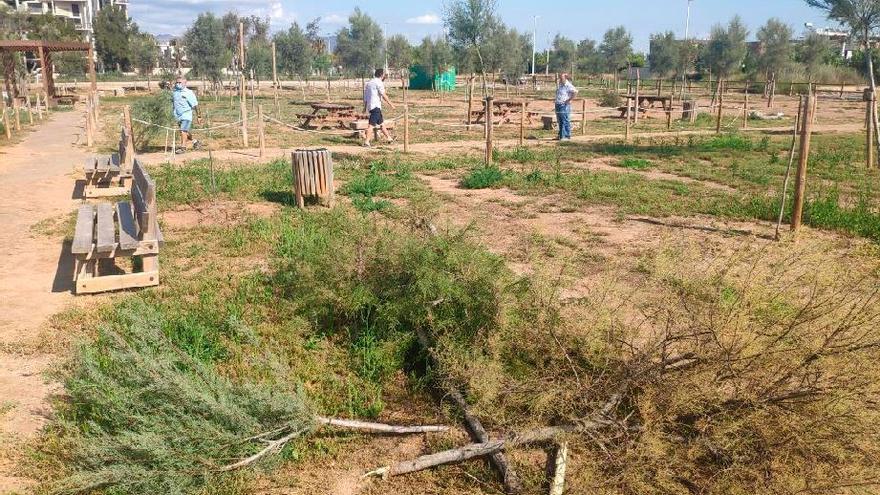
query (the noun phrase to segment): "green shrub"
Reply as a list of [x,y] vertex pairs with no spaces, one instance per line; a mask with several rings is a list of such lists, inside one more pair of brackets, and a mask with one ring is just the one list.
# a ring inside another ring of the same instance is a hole
[[343,189],[343,193],[350,197],[355,208],[363,212],[368,212],[381,210],[390,206],[390,202],[383,200],[375,200],[375,196],[390,190],[392,187],[392,180],[380,171],[384,169],[384,164],[375,163],[370,166],[369,172],[357,174],[347,183]]
[[619,166],[625,168],[637,170],[645,170],[651,167],[651,164],[648,160],[635,158],[625,158],[619,162]]
[[[194,314],[177,314],[179,307],[165,313],[165,308],[133,298],[112,312],[109,323],[101,327],[96,341],[80,346],[62,374],[67,397],[57,403],[57,419],[52,429],[63,439],[55,446],[70,475],[49,484],[49,491],[69,493],[91,492],[99,487],[104,493],[167,494],[195,493],[207,482],[219,482],[230,477],[217,472],[219,467],[254,453],[263,446],[243,439],[280,428],[305,435],[313,429],[313,414],[304,395],[280,382],[250,380],[242,384],[222,376],[200,349],[180,347],[175,343],[177,333],[203,333],[205,328],[193,328]],[[264,360],[283,377],[284,364],[265,352],[251,359]],[[178,323],[168,322],[173,314]]]
[[131,111],[133,132],[133,139],[136,151],[146,152],[152,139],[159,135],[164,133],[162,129],[153,125],[143,124],[133,120],[136,119],[151,123],[168,127],[174,127],[171,105],[171,93],[167,91],[162,91],[137,99],[132,105]]
[[601,95],[599,101],[599,105],[603,107],[618,107],[622,105],[622,100],[618,92],[614,90],[605,90]]
[[484,165],[478,167],[474,169],[461,179],[461,186],[467,189],[479,189],[488,188],[503,180],[504,174],[500,168],[493,164],[488,166]]

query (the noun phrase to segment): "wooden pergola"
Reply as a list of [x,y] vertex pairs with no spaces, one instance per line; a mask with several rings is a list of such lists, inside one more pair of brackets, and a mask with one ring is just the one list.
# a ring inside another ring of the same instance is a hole
[[89,76],[91,83],[91,90],[96,92],[97,88],[93,49],[90,43],[74,42],[63,42],[36,40],[0,40],[0,55],[2,55],[4,67],[4,80],[8,94],[13,98],[18,96],[18,90],[14,82],[14,59],[9,54],[17,52],[36,52],[39,57],[42,74],[43,88],[47,96],[48,101],[54,101],[55,96],[54,73],[54,68],[52,60],[52,52],[71,52],[82,51],[87,52],[87,63]]

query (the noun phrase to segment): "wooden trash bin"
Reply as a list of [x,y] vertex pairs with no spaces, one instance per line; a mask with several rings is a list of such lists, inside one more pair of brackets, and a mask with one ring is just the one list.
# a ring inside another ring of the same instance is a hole
[[315,199],[319,203],[332,207],[334,200],[333,164],[331,152],[326,149],[303,149],[292,152],[293,191],[298,207],[303,208],[307,198]]
[[697,113],[697,106],[695,100],[686,100],[688,99],[682,101],[682,120],[693,123],[696,119]]

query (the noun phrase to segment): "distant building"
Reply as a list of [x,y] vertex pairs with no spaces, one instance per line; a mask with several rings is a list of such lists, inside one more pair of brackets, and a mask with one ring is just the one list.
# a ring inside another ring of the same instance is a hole
[[84,41],[93,42],[93,31],[94,21],[98,12],[103,8],[113,6],[120,6],[127,15],[129,0],[1,0],[8,5],[16,9],[25,11],[36,15],[49,13],[59,17],[70,19],[74,24],[75,28],[83,34]]

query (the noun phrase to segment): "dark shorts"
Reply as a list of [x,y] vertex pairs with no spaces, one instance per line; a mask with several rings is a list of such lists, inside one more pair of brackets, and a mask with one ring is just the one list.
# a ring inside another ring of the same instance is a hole
[[383,124],[384,120],[381,108],[376,108],[369,111],[369,126],[378,126]]

